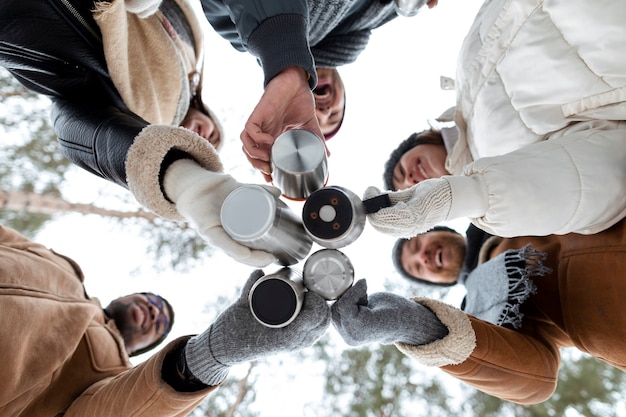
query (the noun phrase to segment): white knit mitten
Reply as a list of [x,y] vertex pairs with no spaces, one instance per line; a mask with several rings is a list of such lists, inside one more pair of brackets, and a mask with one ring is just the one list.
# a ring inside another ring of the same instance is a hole
[[136,14],[141,18],[145,18],[155,13],[158,9],[162,1],[163,0],[125,0],[125,6],[127,11],[131,13]]
[[[425,180],[405,190],[388,193],[392,206],[382,209],[375,213],[368,214],[368,220],[375,229],[383,233],[396,237],[409,238],[424,232],[443,221],[447,220],[452,201],[451,189],[448,181],[443,178]],[[365,192],[363,200],[371,198],[384,193],[374,187],[369,187]]]
[[[228,174],[213,172],[200,167],[197,163],[189,159],[183,159],[173,162],[167,169],[162,183],[166,194],[175,204],[177,210],[208,243],[221,249],[229,256],[242,263],[257,267],[264,267],[274,262],[275,258],[273,254],[259,250],[253,250],[232,240],[222,227],[220,218],[221,206],[228,195],[235,189],[242,185]],[[264,186],[275,195],[280,195],[280,190],[274,187]]]

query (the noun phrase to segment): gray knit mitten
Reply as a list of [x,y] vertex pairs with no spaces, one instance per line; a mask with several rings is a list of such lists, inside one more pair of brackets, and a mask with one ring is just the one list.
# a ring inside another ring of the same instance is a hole
[[196,378],[209,385],[216,385],[222,382],[227,375],[230,366],[283,352],[300,350],[311,345],[325,333],[330,323],[330,309],[326,301],[314,292],[306,292],[301,310],[294,321],[282,328],[270,328],[263,325],[254,318],[250,310],[248,299],[249,292],[255,282],[264,275],[263,270],[255,270],[246,283],[238,300],[222,313],[205,332],[190,339],[185,348],[186,361],[190,371]]
[[442,338],[448,334],[448,330],[431,310],[414,301],[398,295],[386,292],[374,293],[368,297],[366,280],[361,279],[332,305],[332,323],[347,344],[354,346],[375,342],[383,344],[392,344],[396,342],[400,342],[412,345],[424,345]]
[[[384,208],[375,213],[368,214],[368,220],[375,229],[383,233],[397,237],[410,238],[426,231],[447,219],[452,203],[452,196],[450,184],[445,178],[436,178],[423,181],[405,190],[387,193],[393,206]],[[365,191],[364,200],[383,194],[380,190],[374,187],[370,187]]]

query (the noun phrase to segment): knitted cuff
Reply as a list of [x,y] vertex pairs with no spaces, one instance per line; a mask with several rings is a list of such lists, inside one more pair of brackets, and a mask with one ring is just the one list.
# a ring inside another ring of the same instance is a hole
[[398,349],[405,354],[415,359],[423,365],[439,367],[454,364],[459,364],[469,357],[476,345],[476,337],[469,318],[464,312],[442,302],[426,298],[417,297],[412,299],[432,310],[440,321],[447,327],[449,332],[447,336],[425,345],[416,346],[398,342],[395,344]]
[[[296,66],[304,69],[310,75],[308,80],[311,90],[317,85],[317,74],[313,57],[309,49],[307,23],[304,15],[284,13],[264,20],[250,35],[248,41],[248,51],[259,59],[264,73],[264,87],[277,75],[287,67]],[[283,35],[290,32],[290,36]],[[271,48],[266,47],[271,44]]]
[[214,358],[210,342],[213,325],[208,330],[201,334],[190,339],[187,343],[185,350],[185,358],[189,369],[196,378],[208,385],[218,385],[225,379],[228,374],[230,367],[220,363]]
[[127,182],[130,190],[140,204],[160,216],[170,220],[179,221],[184,220],[176,209],[175,205],[164,196],[161,188],[160,179],[161,165],[169,151],[176,149],[187,153],[202,167],[209,171],[222,172],[223,166],[216,151],[207,141],[188,129],[163,125],[149,125],[138,134],[128,152],[126,162]]

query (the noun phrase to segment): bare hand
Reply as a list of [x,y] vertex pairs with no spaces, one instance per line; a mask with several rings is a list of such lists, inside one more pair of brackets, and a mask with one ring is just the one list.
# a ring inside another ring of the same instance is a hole
[[311,131],[320,137],[324,137],[316,117],[314,98],[309,86],[306,72],[300,67],[289,67],[272,79],[266,87],[263,95],[246,123],[240,137],[243,144],[243,149],[251,165],[262,172],[266,181],[271,181],[271,175],[270,154],[275,138],[287,130],[296,129],[303,129]]

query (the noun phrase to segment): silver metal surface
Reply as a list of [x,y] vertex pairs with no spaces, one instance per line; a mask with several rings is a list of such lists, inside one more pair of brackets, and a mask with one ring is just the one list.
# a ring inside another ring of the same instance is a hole
[[286,132],[277,137],[272,147],[271,153],[272,175],[273,184],[280,189],[285,197],[296,200],[306,199],[311,193],[323,187],[328,179],[328,164],[324,142],[315,134],[306,130],[294,129]]
[[255,319],[265,326],[273,328],[278,328],[286,326],[294,320],[300,312],[303,302],[306,289],[304,285],[300,271],[285,267],[272,274],[266,275],[259,279],[251,288],[248,298],[250,309]]
[[258,185],[247,184],[233,190],[227,197],[221,207],[221,220],[222,226],[228,235],[236,241],[250,248],[262,250],[272,253],[276,258],[278,264],[287,266],[298,263],[308,255],[312,246],[312,240],[306,232],[301,221],[297,216],[287,205],[264,188]]
[[420,11],[423,6],[427,4],[428,0],[394,0],[395,9],[397,14],[401,16],[408,17],[414,16]]
[[337,300],[346,290],[352,286],[354,279],[354,269],[348,257],[340,251],[333,249],[323,249],[312,254],[305,263],[303,273],[304,286],[310,291],[317,293],[327,300]]

